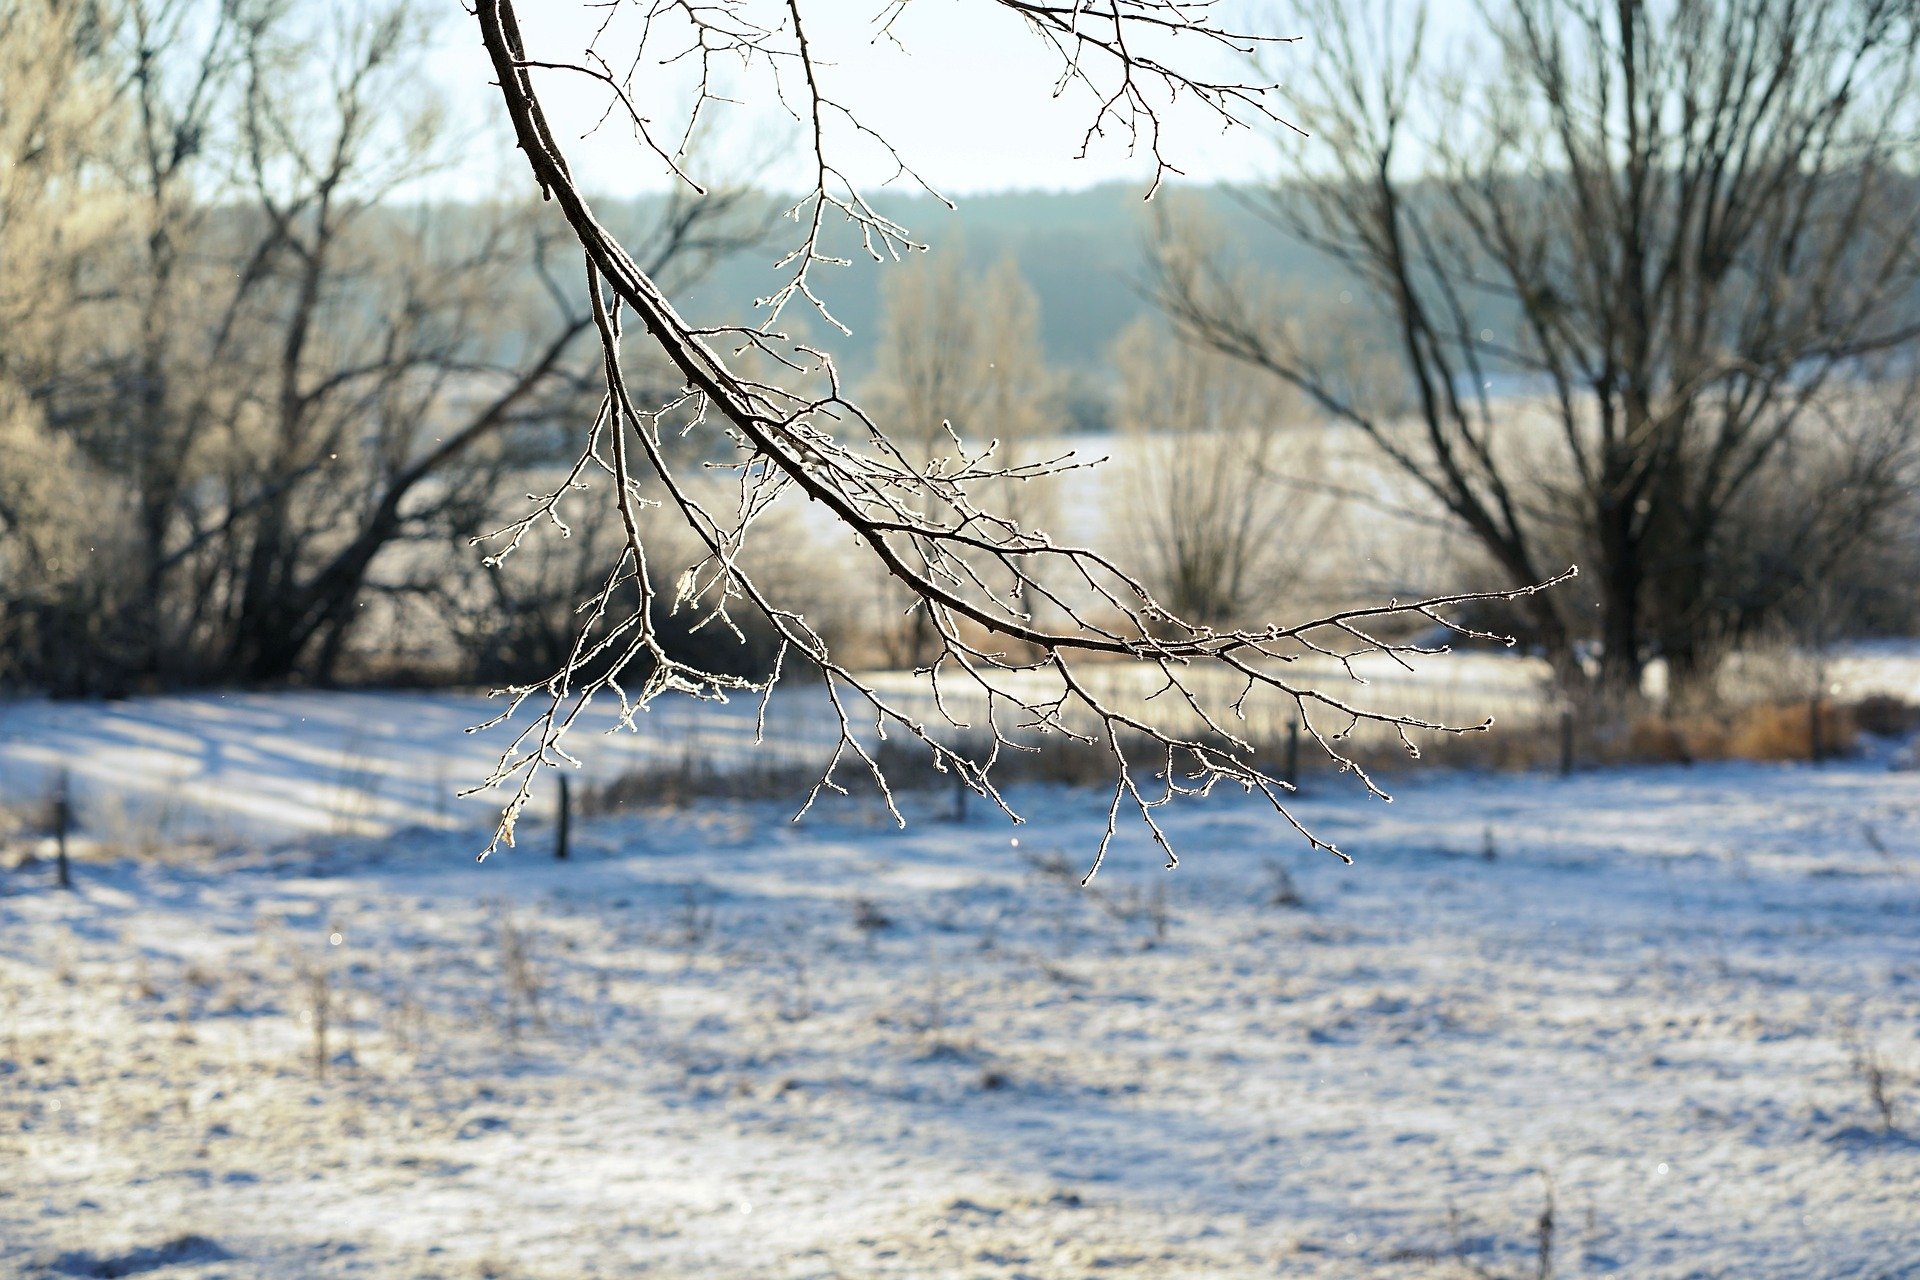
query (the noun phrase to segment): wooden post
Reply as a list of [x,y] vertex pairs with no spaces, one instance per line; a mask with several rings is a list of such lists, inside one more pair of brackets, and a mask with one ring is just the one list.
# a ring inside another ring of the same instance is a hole
[[1825,754],[1822,727],[1822,700],[1820,691],[1816,689],[1809,703],[1810,760],[1818,764]]
[[1289,721],[1284,778],[1289,785],[1297,788],[1299,784],[1299,750],[1300,722],[1295,719]]
[[567,774],[563,772],[559,776],[558,816],[556,834],[555,856],[557,860],[568,860],[570,853],[570,836],[571,814],[570,780]]
[[72,819],[72,808],[70,794],[70,780],[68,771],[63,767],[58,776],[52,814],[55,831],[57,854],[57,883],[60,889],[73,889],[68,852],[68,837]]
[[1563,706],[1560,713],[1560,773],[1562,777],[1570,776],[1574,772],[1575,755],[1574,718],[1571,706]]

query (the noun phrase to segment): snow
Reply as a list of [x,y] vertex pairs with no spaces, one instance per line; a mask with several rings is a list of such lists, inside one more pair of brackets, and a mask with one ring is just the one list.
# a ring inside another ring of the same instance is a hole
[[[0,875],[0,1274],[196,1277],[1071,1276],[1533,1277],[1549,1193],[1557,1276],[1920,1277],[1920,775],[1888,770],[1883,754],[1818,767],[1717,765],[1552,777],[1431,773],[1400,780],[1391,806],[1325,779],[1301,801],[1301,817],[1358,856],[1352,868],[1312,853],[1243,797],[1218,797],[1172,817],[1185,859],[1174,873],[1130,830],[1089,892],[1074,885],[1104,822],[1095,796],[1063,789],[1019,792],[1028,825],[948,821],[935,797],[913,797],[904,833],[861,800],[792,826],[787,805],[704,804],[579,824],[573,861],[553,862],[535,825],[520,849],[476,866],[472,831],[431,828],[438,778],[466,767],[430,744],[469,718],[457,699],[310,702],[233,697],[79,710],[14,707],[5,765],[54,748],[97,784],[152,778],[189,759],[195,800],[249,822],[291,814],[285,844],[81,862],[75,894],[54,891],[44,863]],[[381,837],[330,825],[321,740],[357,732],[383,822],[419,824]],[[1305,905],[1273,906],[1278,866],[1287,870]],[[1882,1067],[1892,1126],[1871,1101],[1868,1065]],[[324,994],[328,1026],[321,1078],[312,1017]]]
[[[505,797],[499,792],[459,795],[485,778],[511,737],[511,729],[465,732],[499,714],[501,703],[476,694],[440,692],[215,692],[136,698],[113,703],[0,700],[0,804],[34,803],[48,795],[60,770],[69,770],[76,799],[95,829],[123,847],[154,836],[215,843],[314,835],[381,835],[416,827],[453,830],[490,825]],[[771,702],[765,745],[753,747],[755,705],[750,697],[721,705],[665,700],[638,718],[639,732],[612,732],[616,708],[605,699],[589,707],[567,745],[585,764],[584,782],[609,779],[641,762],[695,758],[725,768],[753,759],[810,765],[825,755],[834,728],[817,689],[794,683]],[[1361,705],[1386,707],[1436,720],[1471,724],[1493,715],[1504,725],[1523,724],[1553,709],[1540,695],[1550,673],[1541,660],[1501,652],[1455,654],[1427,660],[1412,674],[1383,659],[1355,661],[1369,684],[1351,687],[1329,664],[1304,663],[1295,676],[1314,679]],[[1894,641],[1848,645],[1827,659],[1831,696],[1848,700],[1885,692],[1920,703],[1920,642]],[[1165,716],[1163,704],[1141,702],[1158,684],[1146,674],[1117,668],[1083,674],[1119,703]],[[930,718],[935,712],[925,689],[903,674],[873,678],[889,699]],[[1254,707],[1255,736],[1281,737],[1294,713],[1290,707]],[[551,812],[554,783],[549,779],[536,791],[531,813]],[[966,714],[980,714],[963,694],[949,689],[948,699]]]
[[[506,796],[499,792],[459,795],[484,780],[513,735],[509,728],[467,733],[500,713],[501,703],[476,694],[385,692],[203,693],[137,698],[116,702],[0,701],[0,802],[28,803],[47,794],[61,768],[69,770],[76,803],[104,829],[143,830],[216,842],[317,834],[384,834],[411,827],[466,829],[490,824]],[[756,709],[750,700],[713,705],[674,699],[639,717],[642,732],[612,732],[616,708],[607,700],[589,707],[567,744],[587,765],[587,780],[609,778],[644,761],[693,753],[705,758],[739,758],[752,747]],[[818,741],[819,730],[801,715],[804,690],[777,700],[767,728],[788,749]],[[532,811],[551,809],[551,781]]]

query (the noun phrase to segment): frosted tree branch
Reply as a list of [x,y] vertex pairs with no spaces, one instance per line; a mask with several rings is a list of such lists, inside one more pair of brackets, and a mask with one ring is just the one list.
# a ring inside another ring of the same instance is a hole
[[[913,247],[905,230],[873,211],[830,157],[828,121],[852,116],[825,92],[802,22],[802,0],[786,0],[783,19],[757,25],[737,3],[652,5],[648,25],[670,11],[692,25],[702,71],[695,111],[714,93],[704,67],[720,53],[778,61],[798,87],[787,103],[811,134],[815,189],[793,209],[805,231],[783,263],[792,273],[761,326],[702,330],[687,322],[588,206],[541,106],[511,0],[480,0],[476,14],[521,151],[580,242],[607,389],[570,487],[598,472],[611,486],[625,541],[598,594],[583,605],[581,633],[570,660],[545,683],[511,689],[502,721],[530,702],[542,709],[507,749],[487,785],[513,788],[493,846],[508,840],[540,766],[571,764],[562,739],[588,701],[603,693],[620,699],[620,724],[669,691],[712,700],[750,691],[763,699],[796,660],[818,669],[840,732],[828,762],[801,811],[863,772],[901,819],[875,744],[901,736],[1017,820],[993,776],[994,764],[1051,736],[1104,750],[1115,769],[1108,827],[1088,876],[1098,870],[1124,812],[1136,815],[1173,865],[1176,852],[1156,810],[1225,781],[1258,793],[1315,847],[1339,853],[1300,824],[1286,804],[1291,786],[1259,761],[1244,716],[1250,697],[1280,699],[1332,761],[1381,794],[1344,742],[1362,721],[1389,727],[1417,754],[1410,733],[1482,730],[1364,707],[1288,672],[1303,655],[1329,657],[1357,678],[1351,659],[1370,652],[1403,661],[1438,649],[1386,638],[1381,623],[1414,619],[1473,634],[1446,611],[1486,595],[1461,595],[1351,609],[1292,624],[1221,630],[1184,620],[1162,606],[1134,575],[1099,550],[1062,544],[981,504],[993,487],[1056,473],[1072,460],[1011,466],[953,436],[950,455],[917,464],[845,392],[830,359],[772,330],[781,308],[796,297],[826,313],[809,280],[830,212],[852,222],[875,257]],[[788,494],[818,505],[854,537],[870,561],[906,587],[938,635],[937,655],[916,673],[935,713],[847,665],[803,615],[759,582],[741,557],[756,519]],[[1215,28],[1204,4],[1165,0],[1113,0],[1070,7],[995,0],[1022,15],[1063,57],[1062,85],[1105,83],[1088,136],[1123,126],[1158,152],[1158,108],[1144,86],[1195,97],[1222,115],[1268,107],[1264,87],[1219,83],[1143,51],[1182,35],[1238,50],[1264,39]],[[759,615],[780,638],[773,677],[758,682],[696,669],[669,656],[656,629],[664,612],[690,613],[698,626],[733,628],[738,611]],[[735,499],[722,511],[687,482],[664,443],[663,422],[674,416],[731,441]],[[706,558],[665,591],[655,582],[641,529],[641,507],[655,500],[696,535]],[[637,325],[684,383],[664,404],[641,401],[621,361],[628,322]],[[1115,661],[1149,669],[1161,685],[1146,714],[1102,690],[1097,672]],[[558,492],[504,532],[509,546],[554,513]],[[747,370],[773,365],[778,382]],[[614,75],[594,53],[593,75]],[[1088,63],[1108,59],[1105,81]]]

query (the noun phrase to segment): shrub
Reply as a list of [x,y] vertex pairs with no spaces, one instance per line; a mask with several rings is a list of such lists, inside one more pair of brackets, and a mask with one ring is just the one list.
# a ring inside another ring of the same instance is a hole
[[1628,756],[1635,761],[1659,763],[1688,763],[1713,760],[1788,761],[1843,755],[1853,750],[1859,729],[1851,707],[1821,703],[1817,724],[1810,704],[1806,701],[1761,703],[1728,711],[1642,717],[1633,722],[1628,738]]
[[1910,703],[1899,697],[1885,694],[1874,694],[1860,700],[1851,707],[1853,721],[1860,731],[1876,736],[1889,738],[1902,737],[1920,727],[1920,707]]
[[1817,722],[1812,705],[1805,702],[1765,704],[1743,710],[1732,720],[1725,751],[1730,758],[1761,761],[1809,760],[1819,756],[1844,754],[1853,748],[1857,734],[1847,707],[1819,704]]
[[1632,759],[1657,763],[1691,763],[1701,757],[1699,746],[1702,735],[1698,724],[1704,717],[1689,718],[1696,724],[1693,733],[1688,731],[1689,720],[1677,720],[1662,716],[1647,716],[1634,720],[1628,735],[1628,753]]

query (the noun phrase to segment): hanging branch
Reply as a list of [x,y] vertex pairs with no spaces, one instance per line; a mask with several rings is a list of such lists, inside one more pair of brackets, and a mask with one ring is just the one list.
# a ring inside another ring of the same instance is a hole
[[[1280,699],[1330,759],[1384,797],[1344,744],[1359,724],[1386,726],[1417,756],[1412,731],[1458,733],[1484,730],[1366,708],[1287,673],[1295,660],[1313,654],[1360,681],[1353,659],[1375,653],[1401,663],[1442,650],[1385,638],[1396,623],[1423,622],[1481,636],[1448,616],[1450,606],[1541,590],[1459,595],[1345,610],[1296,624],[1221,631],[1174,616],[1130,573],[1098,551],[1058,543],[978,504],[977,495],[1076,466],[1070,459],[1014,467],[953,437],[951,455],[917,467],[845,393],[829,358],[764,326],[700,329],[688,323],[589,208],[545,117],[526,59],[512,0],[480,0],[476,14],[521,151],[580,242],[607,390],[580,460],[564,484],[500,534],[510,549],[595,472],[610,480],[625,546],[592,599],[570,658],[547,682],[510,689],[500,723],[531,702],[541,710],[513,741],[483,787],[515,785],[490,851],[511,834],[539,767],[572,763],[562,739],[590,699],[604,693],[620,699],[619,725],[669,691],[717,701],[744,692],[765,700],[794,660],[816,667],[839,727],[836,744],[801,813],[825,790],[843,792],[842,768],[866,773],[900,821],[876,745],[902,735],[1017,822],[992,773],[1004,752],[1036,750],[1035,737],[1054,735],[1104,750],[1115,769],[1107,826],[1088,878],[1098,871],[1124,812],[1137,814],[1172,866],[1178,860],[1155,811],[1180,796],[1204,795],[1222,780],[1258,793],[1315,847],[1345,856],[1302,826],[1285,803],[1292,786],[1258,762],[1246,715],[1250,698]],[[908,588],[937,635],[937,655],[915,674],[936,710],[930,717],[845,664],[801,614],[759,583],[741,557],[755,520],[788,494],[821,505],[877,565]],[[1126,0],[1060,9],[999,0],[1040,27],[1068,57],[1067,80],[1094,75],[1084,65],[1093,52],[1113,59],[1133,89],[1101,100],[1095,130],[1122,102],[1158,121],[1143,84],[1227,109],[1260,98],[1257,88],[1222,87],[1131,50],[1140,34],[1210,31],[1217,42],[1250,41],[1207,26],[1204,5],[1170,0]],[[695,26],[702,58],[720,45],[797,62],[805,89],[796,116],[809,122],[818,180],[789,295],[814,300],[805,275],[819,254],[823,210],[834,209],[882,248],[910,243],[855,194],[829,195],[840,173],[827,159],[826,119],[840,108],[824,97],[794,0],[783,32],[747,24],[738,5],[654,5],[648,19],[671,8]],[[696,626],[733,629],[737,611],[759,615],[780,639],[772,674],[759,682],[699,669],[668,654],[656,626],[664,613],[692,614]],[[663,423],[692,419],[684,430],[722,432],[732,445],[736,500],[720,511],[687,484],[665,446]],[[706,557],[666,592],[655,583],[641,527],[649,507],[662,507],[699,537]],[[629,318],[685,382],[665,404],[639,402],[621,362]],[[1150,670],[1158,686],[1140,713],[1100,689],[1096,665],[1117,660]],[[770,382],[715,347],[718,340],[782,371]]]

